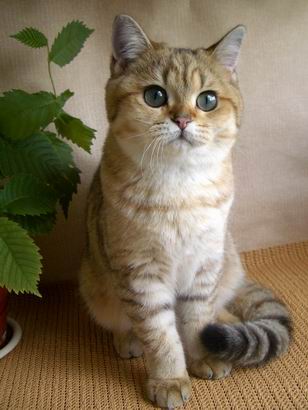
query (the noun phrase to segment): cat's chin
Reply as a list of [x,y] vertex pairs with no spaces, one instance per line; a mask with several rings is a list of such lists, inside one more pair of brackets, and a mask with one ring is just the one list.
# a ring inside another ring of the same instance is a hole
[[168,152],[172,155],[181,155],[189,153],[192,149],[196,148],[195,147],[194,143],[190,141],[186,138],[181,136],[181,137],[176,138],[168,143],[167,146]]
[[181,135],[170,142],[170,144],[179,144],[177,145],[182,146],[188,144],[192,146],[193,146],[193,143],[183,134],[181,134]]

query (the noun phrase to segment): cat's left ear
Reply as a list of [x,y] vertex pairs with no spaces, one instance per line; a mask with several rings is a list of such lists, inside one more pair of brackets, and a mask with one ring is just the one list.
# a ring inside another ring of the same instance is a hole
[[122,66],[128,62],[136,58],[144,51],[148,48],[151,48],[152,46],[150,41],[142,29],[138,24],[132,17],[125,15],[120,15],[115,18],[113,25],[112,43],[113,51],[113,58]]
[[246,33],[246,29],[244,25],[239,25],[229,32],[215,47],[212,55],[215,59],[229,71],[233,74],[235,71],[238,62],[242,41]]

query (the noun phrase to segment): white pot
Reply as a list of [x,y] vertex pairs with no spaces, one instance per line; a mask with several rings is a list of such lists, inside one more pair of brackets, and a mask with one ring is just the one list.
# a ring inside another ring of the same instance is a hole
[[0,349],[0,359],[2,358],[12,351],[20,341],[22,335],[22,331],[20,325],[13,319],[9,317],[7,319],[7,326],[9,326],[10,327],[12,331],[12,335],[9,341],[5,346]]

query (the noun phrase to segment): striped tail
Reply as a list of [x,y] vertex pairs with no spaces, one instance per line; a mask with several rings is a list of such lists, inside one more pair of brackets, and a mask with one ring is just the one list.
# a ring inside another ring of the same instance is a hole
[[221,360],[229,361],[240,366],[247,366],[261,364],[265,363],[274,358],[278,357],[286,351],[291,340],[292,332],[292,324],[290,316],[284,304],[272,295],[270,291],[255,284],[247,284],[240,292],[234,301],[228,306],[228,310],[240,319],[240,322],[233,324],[210,324],[205,327],[200,335],[203,343],[207,350]]

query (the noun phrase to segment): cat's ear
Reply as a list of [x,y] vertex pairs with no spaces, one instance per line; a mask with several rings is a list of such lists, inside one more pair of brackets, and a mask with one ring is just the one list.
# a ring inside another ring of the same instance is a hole
[[225,36],[216,44],[212,55],[216,60],[220,64],[224,66],[228,70],[232,73],[234,73],[238,62],[242,41],[246,33],[246,29],[244,25],[239,25],[232,30]]
[[135,20],[129,16],[125,15],[120,15],[115,18],[113,25],[112,43],[113,53],[113,57],[120,65],[124,65],[131,60],[133,60],[139,56],[146,49],[152,47],[150,41],[144,32]]

